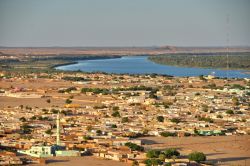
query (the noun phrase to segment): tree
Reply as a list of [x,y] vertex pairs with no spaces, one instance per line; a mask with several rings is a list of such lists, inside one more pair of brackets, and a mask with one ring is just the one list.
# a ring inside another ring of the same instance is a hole
[[49,99],[46,100],[47,103],[51,103],[51,100]]
[[164,153],[167,158],[170,158],[174,156],[180,156],[180,152],[173,148],[171,148],[166,150],[165,149]]
[[99,136],[100,134],[101,136],[102,132],[101,130],[97,130],[96,132]]
[[65,103],[67,104],[71,104],[72,102],[72,100],[68,99],[66,99]]
[[165,161],[166,157],[166,155],[162,153],[162,154],[159,155],[159,159],[162,161]]
[[89,136],[84,136],[83,138],[85,141],[93,139]]
[[233,110],[227,110],[226,113],[231,115],[235,113],[234,112]]
[[114,111],[112,114],[113,117],[120,117],[120,113],[118,111]]
[[202,107],[202,111],[207,112],[208,110],[208,105],[203,104]]
[[232,101],[235,106],[239,105],[239,101],[237,97],[233,97],[232,100]]
[[37,116],[33,116],[29,119],[34,120],[38,119],[37,118]]
[[51,135],[52,134],[52,130],[50,129],[49,129],[45,131],[46,134]]
[[159,134],[162,135],[160,136],[167,137],[172,136],[173,137],[177,136],[177,133],[173,132],[174,133],[170,132],[163,132]]
[[194,129],[194,134],[199,135],[199,131],[195,128]]
[[158,122],[164,122],[164,117],[162,116],[158,116],[157,118]]
[[112,109],[114,110],[112,111],[118,111],[119,109],[119,107],[118,106],[114,106]]
[[129,147],[132,151],[144,151],[144,147],[138,145],[130,142],[126,142],[128,143],[125,143],[125,146]]
[[86,130],[90,132],[93,128],[92,129],[92,125],[91,127],[90,125],[86,127]]
[[161,152],[158,150],[149,150],[146,155],[147,158],[158,158]]
[[21,128],[21,132],[24,134],[29,134],[33,131],[31,129],[32,127],[27,124],[24,124],[24,125],[19,128]]
[[203,75],[201,75],[199,76],[200,80],[206,80]]
[[176,123],[180,123],[180,119],[176,118],[172,118],[171,121],[172,122],[178,124]]
[[217,114],[217,118],[218,118],[222,119],[223,117],[223,116],[219,114],[218,116]]
[[123,117],[122,119],[122,123],[126,123],[130,121],[129,120],[128,117]]
[[158,159],[148,159],[143,162],[147,165],[145,166],[157,166],[163,163],[162,162],[162,161]]
[[54,114],[56,114],[60,111],[58,110],[57,110],[53,108],[52,107],[51,112]]
[[22,122],[26,122],[26,118],[25,117],[21,117],[19,120]]
[[199,163],[202,161],[205,161],[206,159],[206,157],[204,153],[200,152],[193,152],[188,155],[188,159],[191,161],[195,161]]

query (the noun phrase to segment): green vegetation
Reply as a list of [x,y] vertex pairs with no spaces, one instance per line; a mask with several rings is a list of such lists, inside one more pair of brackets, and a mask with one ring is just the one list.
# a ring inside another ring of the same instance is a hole
[[233,97],[232,100],[232,101],[235,106],[239,105],[239,101],[237,97]]
[[130,142],[126,143],[125,142],[125,146],[129,147],[132,151],[144,151],[144,147],[138,145]]
[[164,122],[164,117],[162,116],[158,116],[157,119],[158,122]]
[[114,111],[112,114],[113,117],[120,117],[120,113],[118,111]]
[[103,109],[108,107],[104,105],[97,106],[99,105],[95,106],[92,108],[97,109]]
[[24,117],[22,117],[18,119],[22,122],[26,122],[26,118]]
[[128,117],[123,117],[121,122],[124,123],[130,122],[129,121]]
[[49,129],[45,131],[46,134],[51,135],[52,134],[52,130],[50,129]]
[[[191,67],[212,68],[222,68],[226,69],[227,67],[227,58],[224,53],[205,53],[195,54],[192,53],[188,54],[174,54],[164,55],[152,56],[148,57],[148,59],[156,63],[166,65],[180,66]],[[228,62],[228,66],[232,69],[250,69],[250,53],[230,53],[229,55]]]
[[89,79],[86,79],[82,77],[74,77],[66,76],[61,78],[64,80],[69,81],[76,81],[74,82],[79,81],[89,81]]
[[167,149],[163,151],[157,150],[149,150],[146,154],[146,156],[148,159],[144,161],[145,164],[149,166],[155,166],[161,164],[162,164],[163,161],[167,158],[171,158],[173,159],[178,157],[179,155],[180,157],[180,152],[173,148],[169,148],[171,149]]
[[199,163],[202,161],[206,161],[206,157],[204,153],[200,152],[193,152],[188,155],[189,160],[198,162]]
[[86,127],[86,130],[90,132],[93,128],[93,127],[89,125],[89,126]]
[[159,134],[164,137],[171,137],[169,136],[173,137],[177,136],[177,133],[173,132],[163,132]]
[[168,158],[172,158],[173,156],[177,156],[175,157],[180,156],[180,152],[173,148],[168,148],[170,149],[166,149],[164,152],[164,153],[167,159]]
[[72,102],[72,100],[68,99],[66,99],[65,103],[67,104],[71,104]]
[[69,92],[77,90],[76,87],[70,87],[66,89],[62,89],[58,90],[58,93],[71,93]]
[[204,121],[209,123],[213,123],[214,122],[213,119],[212,119],[208,117],[198,117],[199,122],[200,121]]
[[203,104],[202,107],[202,111],[207,112],[208,112],[208,105]]
[[[8,71],[22,73],[35,73],[46,72],[44,73],[61,72],[53,68],[55,67],[63,65],[75,64],[77,60],[98,59],[121,58],[120,57],[120,56],[105,55],[101,56],[97,55],[84,55],[86,54],[78,55],[64,55],[66,54],[55,55],[47,54],[49,55],[43,54],[45,55],[33,55],[29,54],[31,55],[19,55],[18,54],[17,59],[13,59],[9,58],[10,59],[4,59],[0,61],[0,70],[4,71]],[[11,55],[0,53],[0,55],[9,56],[14,56],[12,55]],[[73,81],[84,81],[82,80],[78,80],[78,78],[70,80]],[[72,79],[70,78],[65,78],[68,79]]]
[[234,89],[245,90],[245,87],[241,85],[238,84],[234,84],[230,86],[230,89]]
[[162,161],[159,159],[148,159],[143,162],[147,165],[145,166],[157,166],[162,164]]
[[20,132],[23,134],[31,134],[32,130],[32,127],[30,125],[26,124],[22,125],[20,128]]
[[82,88],[81,92],[83,93],[90,92],[94,93],[95,94],[101,94],[105,95],[110,94],[110,90],[109,89],[101,88]]
[[102,133],[102,131],[101,130],[97,130],[96,133],[96,134],[101,135]]
[[172,118],[170,121],[177,124],[181,122],[182,121],[178,118]]
[[159,150],[149,150],[146,155],[147,158],[158,158],[161,153],[161,151]]
[[119,107],[117,106],[115,106],[111,109],[114,111],[118,111],[119,109]]
[[223,117],[223,116],[219,114],[218,116],[217,114],[217,118],[218,118],[222,119]]
[[227,110],[226,113],[227,114],[231,115],[235,113],[234,112],[233,110]]

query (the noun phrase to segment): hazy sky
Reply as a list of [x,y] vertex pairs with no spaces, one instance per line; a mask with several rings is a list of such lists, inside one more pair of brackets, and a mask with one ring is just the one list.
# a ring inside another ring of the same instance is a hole
[[[230,33],[229,44],[233,45],[250,46],[250,0],[0,0],[0,45],[3,46],[158,46],[165,45],[188,46],[223,46],[227,45],[227,25]],[[227,13],[230,17],[229,24],[227,24]]]

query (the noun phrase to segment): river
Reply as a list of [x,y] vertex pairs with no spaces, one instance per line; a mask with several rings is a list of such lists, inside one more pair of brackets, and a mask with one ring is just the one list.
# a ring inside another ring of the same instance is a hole
[[153,73],[184,77],[185,76],[193,76],[206,75],[213,74],[218,77],[243,78],[250,78],[250,74],[246,74],[241,70],[227,70],[207,68],[200,68],[182,67],[163,65],[157,64],[149,60],[148,60],[147,56],[124,56],[120,58],[108,59],[85,60],[77,61],[79,63],[73,64],[60,66],[56,67],[56,69],[68,71],[75,71],[80,70],[86,72],[96,72],[96,71],[109,73],[124,74],[126,73],[131,74],[149,74]]

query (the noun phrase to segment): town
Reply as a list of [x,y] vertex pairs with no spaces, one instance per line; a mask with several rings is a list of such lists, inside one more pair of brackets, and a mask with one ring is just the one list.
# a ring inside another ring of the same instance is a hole
[[[73,72],[54,72],[50,73],[40,72],[21,74],[17,72],[2,71],[0,77],[0,165],[45,164],[58,159],[72,159],[97,158],[92,160],[107,162],[114,160],[110,165],[177,165],[181,166],[188,165],[208,165],[231,162],[246,164],[250,164],[249,156],[250,130],[250,79],[217,78],[213,75],[194,77],[174,77],[166,75],[148,74],[139,75],[123,74],[109,74],[97,72],[93,73]],[[239,159],[234,161],[226,160],[218,160],[206,154],[210,153],[222,153],[223,149],[230,148],[237,154]],[[197,142],[197,146],[191,146]]]

